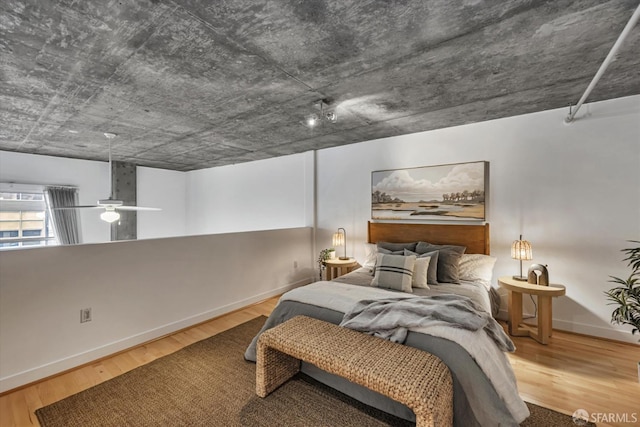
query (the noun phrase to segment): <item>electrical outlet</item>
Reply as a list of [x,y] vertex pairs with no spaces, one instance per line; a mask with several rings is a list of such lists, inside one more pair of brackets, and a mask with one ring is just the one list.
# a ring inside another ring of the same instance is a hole
[[91,309],[92,308],[85,308],[80,310],[80,323],[90,322],[92,320]]

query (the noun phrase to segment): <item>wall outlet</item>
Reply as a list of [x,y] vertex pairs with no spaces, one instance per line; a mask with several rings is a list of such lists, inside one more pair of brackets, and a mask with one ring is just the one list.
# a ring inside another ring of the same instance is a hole
[[80,323],[90,322],[92,320],[91,309],[92,308],[85,308],[80,310]]

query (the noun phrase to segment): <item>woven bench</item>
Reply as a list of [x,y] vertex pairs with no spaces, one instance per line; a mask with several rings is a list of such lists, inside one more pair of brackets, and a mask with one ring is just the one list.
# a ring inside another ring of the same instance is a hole
[[424,351],[378,338],[306,316],[298,316],[262,333],[258,340],[256,374],[256,392],[261,398],[266,396],[300,371],[301,361],[308,362],[327,372],[340,376],[404,404],[416,413],[416,427],[437,426],[451,426],[453,422],[453,388],[451,375],[446,365],[437,357]]

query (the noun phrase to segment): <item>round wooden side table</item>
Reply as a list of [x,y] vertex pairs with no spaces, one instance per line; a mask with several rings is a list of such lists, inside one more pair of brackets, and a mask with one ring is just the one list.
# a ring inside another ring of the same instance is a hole
[[337,259],[329,259],[324,261],[324,265],[326,266],[326,280],[330,281],[351,271],[356,268],[358,264],[356,260],[352,258],[345,260]]
[[[509,322],[508,321],[509,334],[515,336],[529,336],[535,340],[543,344],[547,344],[552,334],[552,297],[565,295],[565,286],[557,284],[551,284],[548,286],[543,286],[513,279],[511,276],[503,276],[498,279],[499,285],[508,290],[508,300]],[[523,314],[522,297],[523,293],[538,296],[538,317],[537,330],[532,330],[526,327],[521,327]]]

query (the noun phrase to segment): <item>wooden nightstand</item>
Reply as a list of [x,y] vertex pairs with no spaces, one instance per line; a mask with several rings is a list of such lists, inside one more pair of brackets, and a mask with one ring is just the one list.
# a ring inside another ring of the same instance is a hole
[[346,260],[334,259],[325,260],[324,263],[326,267],[326,280],[330,281],[353,270],[358,264],[356,260],[352,258]]
[[[521,281],[516,280],[509,276],[503,276],[498,279],[499,285],[508,290],[508,302],[509,320],[508,324],[509,334],[515,336],[529,336],[543,344],[547,344],[552,334],[552,297],[565,295],[565,286],[557,284],[552,284],[548,286],[542,286]],[[530,327],[521,327],[523,310],[522,299],[523,293],[534,295],[538,295],[538,317],[537,330],[531,330]]]

